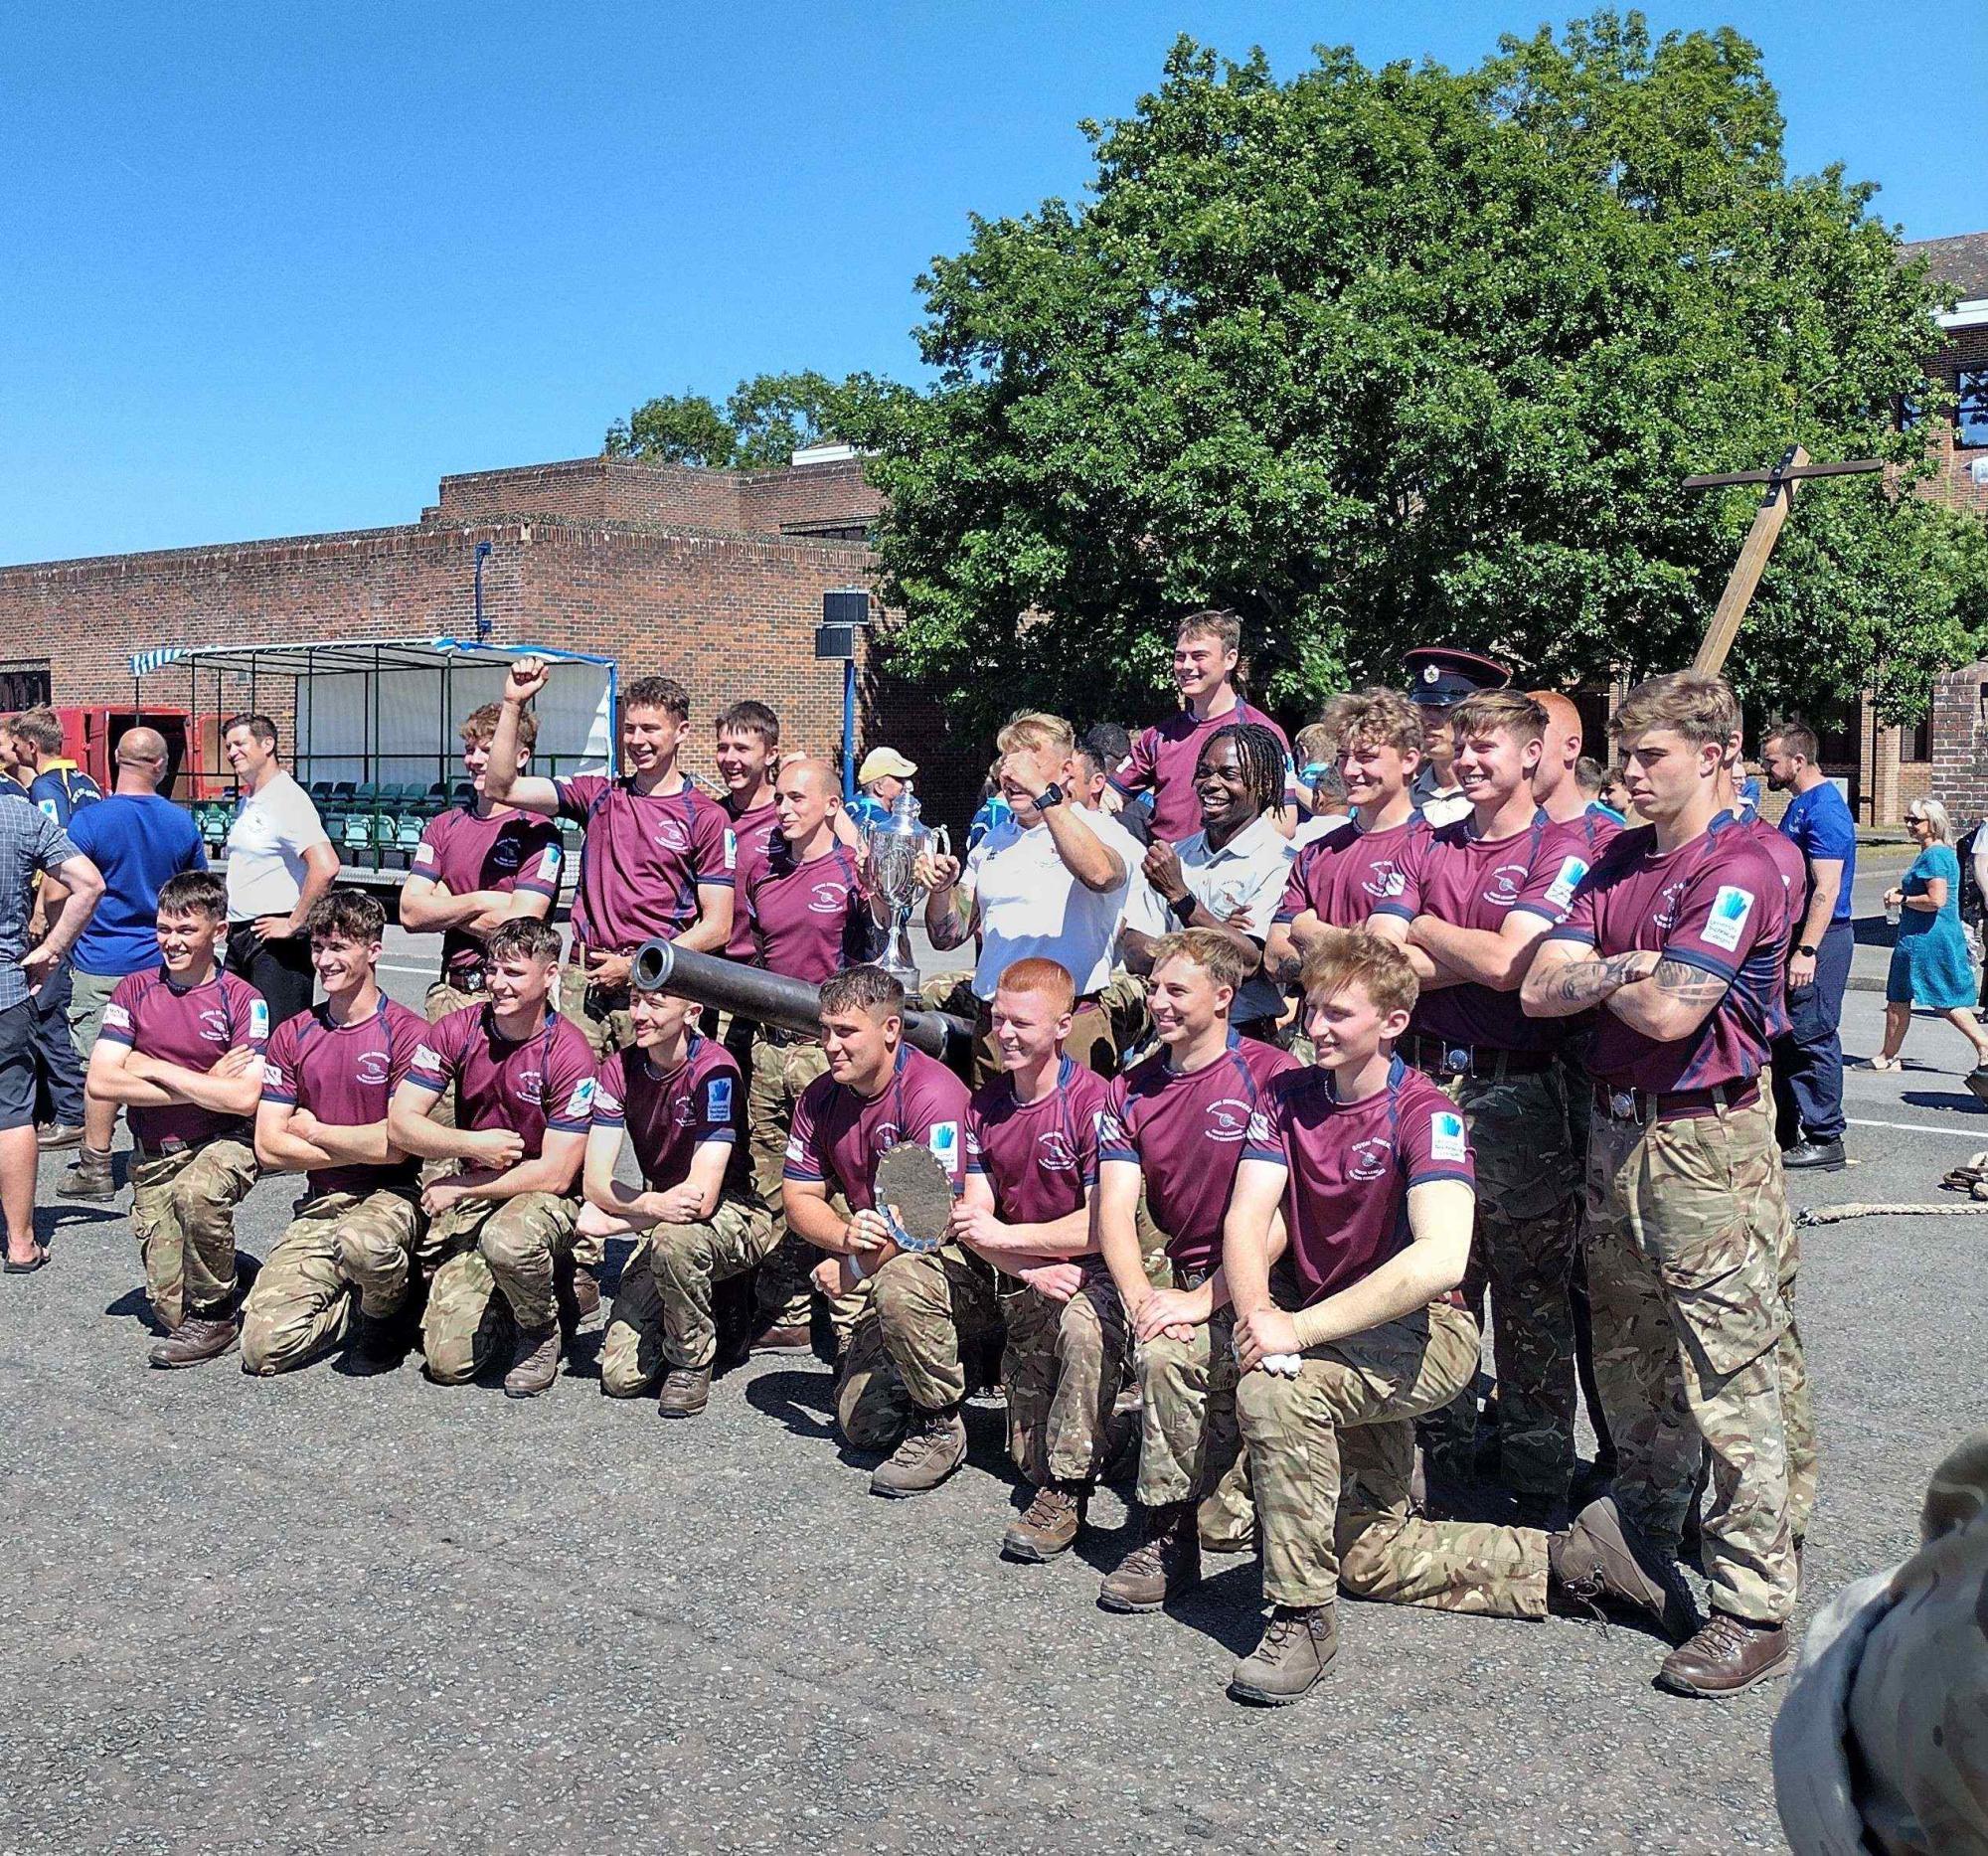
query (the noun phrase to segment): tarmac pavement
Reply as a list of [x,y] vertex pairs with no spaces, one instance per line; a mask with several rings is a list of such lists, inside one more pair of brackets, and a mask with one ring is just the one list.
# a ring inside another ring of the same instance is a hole
[[[1077,1553],[1049,1568],[1003,1564],[995,1550],[1018,1500],[995,1409],[970,1408],[971,1463],[933,1495],[892,1504],[867,1495],[868,1464],[833,1441],[828,1368],[811,1359],[763,1358],[719,1380],[706,1418],[680,1425],[598,1393],[598,1330],[581,1336],[553,1392],[532,1403],[425,1383],[415,1367],[361,1381],[330,1360],[276,1381],[249,1381],[232,1360],[179,1374],[152,1373],[125,1209],[61,1202],[49,1160],[40,1223],[54,1265],[0,1286],[0,1390],[11,1414],[4,1513],[16,1583],[0,1636],[4,1851],[660,1850],[1081,1851],[1727,1851],[1780,1847],[1765,1755],[1779,1684],[1721,1705],[1672,1699],[1650,1685],[1663,1646],[1631,1627],[1555,1619],[1537,1625],[1347,1603],[1338,1664],[1311,1701],[1276,1713],[1239,1708],[1222,1693],[1230,1664],[1255,1641],[1260,1594],[1251,1560],[1211,1560],[1209,1585],[1166,1615],[1117,1617],[1095,1606],[1096,1580],[1129,1544],[1122,1485],[1100,1495]],[[1799,1305],[1818,1401],[1823,1468],[1801,1618],[1846,1582],[1908,1552],[1927,1473],[1956,1435],[1988,1420],[1980,1362],[1988,1218],[1870,1218],[1808,1232]],[[1935,1200],[1939,1174],[1988,1144],[1988,1113],[1963,1090],[1960,1037],[1934,1021],[1915,1026],[1903,1075],[1850,1072],[1851,1170],[1792,1182],[1797,1202]],[[293,1181],[260,1183],[239,1221],[244,1249],[264,1255],[291,1202]],[[387,980],[417,1004],[428,965],[397,930]],[[1877,1049],[1881,1001],[1853,994],[1845,1018],[1852,1052]]]

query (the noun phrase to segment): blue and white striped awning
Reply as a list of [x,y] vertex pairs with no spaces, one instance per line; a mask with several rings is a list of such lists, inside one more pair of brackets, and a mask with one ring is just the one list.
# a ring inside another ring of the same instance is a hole
[[186,653],[183,647],[164,647],[131,653],[129,657],[130,672],[133,677],[140,677],[156,669],[180,660]]

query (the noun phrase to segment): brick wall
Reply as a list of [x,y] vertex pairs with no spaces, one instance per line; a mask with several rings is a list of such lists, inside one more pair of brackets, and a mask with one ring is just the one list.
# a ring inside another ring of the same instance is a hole
[[1988,662],[1979,662],[1941,674],[1933,685],[1931,794],[1943,803],[1956,820],[1974,821],[1988,814],[1988,733],[1982,710],[1984,685],[1988,685]]
[[776,534],[790,527],[869,519],[882,511],[883,498],[864,478],[862,459],[853,458],[772,470],[739,473],[743,528]]
[[[1974,485],[1969,468],[1975,459],[1988,458],[1988,446],[1959,447],[1951,417],[1928,422],[1928,437],[1938,465],[1937,473],[1918,487],[1918,493],[1953,508],[1988,515],[1988,485]],[[1958,368],[1988,367],[1988,328],[1953,330],[1951,342],[1927,371],[1952,392]]]

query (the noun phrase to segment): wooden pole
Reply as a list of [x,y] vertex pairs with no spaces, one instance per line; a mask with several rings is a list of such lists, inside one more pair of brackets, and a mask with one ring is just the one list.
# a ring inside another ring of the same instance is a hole
[[1790,510],[1797,482],[1783,479],[1778,472],[1806,463],[1809,456],[1800,444],[1790,446],[1772,478],[1695,659],[1693,670],[1714,676],[1720,673]]

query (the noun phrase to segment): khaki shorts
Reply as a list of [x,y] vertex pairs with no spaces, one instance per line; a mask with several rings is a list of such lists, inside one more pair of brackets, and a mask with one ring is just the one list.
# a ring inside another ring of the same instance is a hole
[[71,997],[67,1010],[67,1021],[73,1045],[80,1060],[86,1064],[100,1029],[107,1005],[115,989],[125,976],[92,974],[73,969]]

